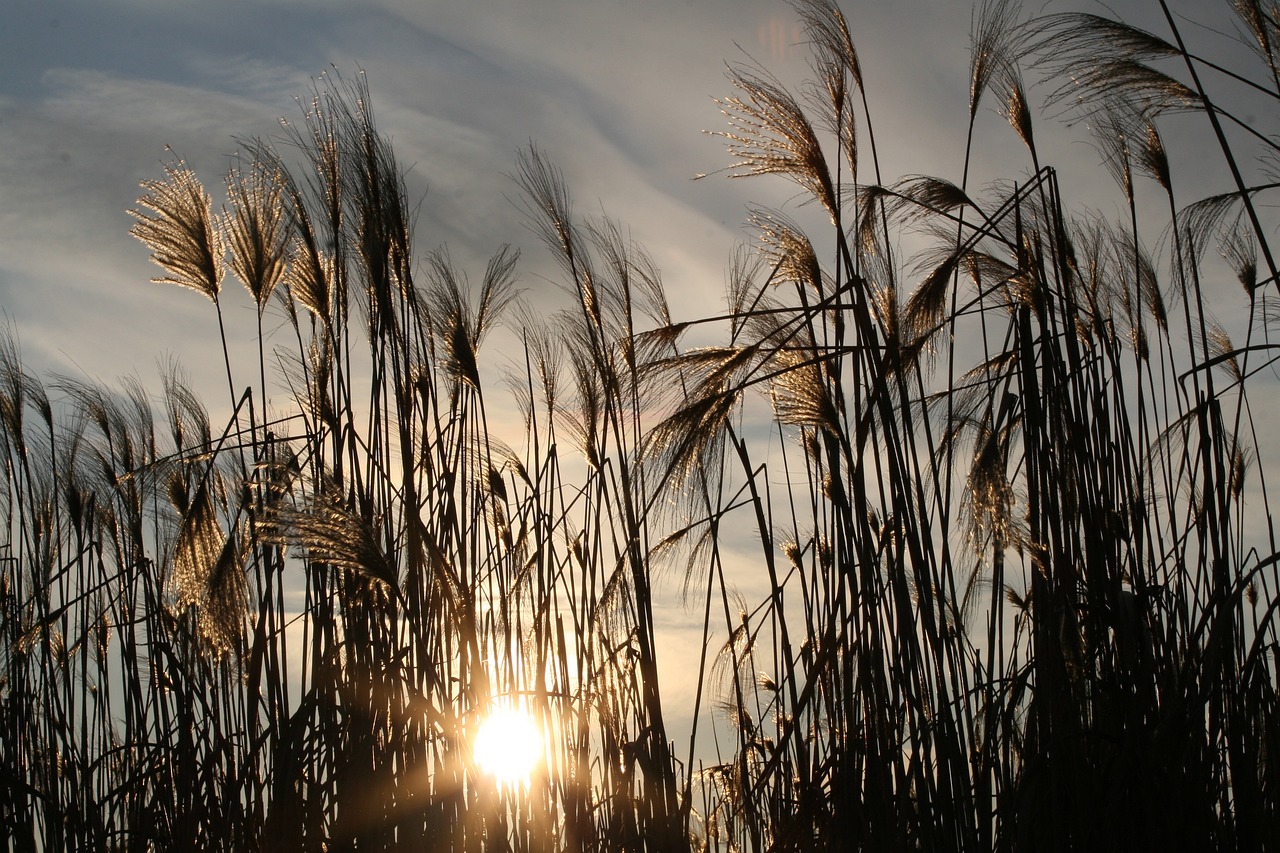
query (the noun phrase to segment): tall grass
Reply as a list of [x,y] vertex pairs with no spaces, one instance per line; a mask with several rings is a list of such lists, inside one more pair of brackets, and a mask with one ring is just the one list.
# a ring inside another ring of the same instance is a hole
[[[0,421],[7,542],[0,553],[0,820],[10,849],[898,850],[1272,849],[1280,833],[1276,656],[1277,556],[1251,385],[1270,380],[1273,268],[1263,196],[1270,141],[1209,93],[1229,84],[1279,98],[1276,18],[1265,5],[1235,4],[1260,64],[1252,75],[1191,53],[1173,15],[1166,38],[1092,15],[1057,15],[1024,22],[1009,2],[986,3],[975,12],[964,171],[958,183],[928,176],[885,182],[851,26],[829,0],[798,2],[814,78],[799,96],[758,66],[731,66],[725,132],[732,177],[783,176],[813,201],[807,208],[752,211],[753,243],[731,259],[727,309],[684,321],[671,317],[656,266],[613,220],[579,218],[559,172],[536,147],[520,154],[515,175],[531,226],[560,266],[564,309],[542,317],[517,297],[517,251],[501,245],[474,285],[444,251],[417,253],[402,169],[376,126],[364,80],[324,79],[280,139],[248,141],[227,181],[223,211],[184,162],[142,187],[133,230],[171,283],[203,293],[215,306],[230,394],[216,423],[175,367],[154,398],[134,381],[115,389],[28,374],[11,335],[0,345]],[[1123,200],[1120,220],[1079,212],[1038,149],[1024,73],[1045,79],[1052,110],[1087,121]],[[684,567],[684,595],[704,630],[694,709],[664,703],[655,611],[661,568]],[[498,786],[476,767],[470,744],[488,711],[519,705],[536,717],[548,758],[527,785]],[[1162,115],[1198,112],[1232,182],[1221,195],[1185,205],[1158,128]],[[1026,165],[979,191],[973,174],[983,111],[994,106],[1027,149]],[[244,285],[258,317],[255,375],[235,376],[221,309],[227,271]],[[521,429],[492,424],[484,341],[500,327],[523,355],[507,386]],[[1235,345],[1209,311],[1234,275],[1246,339]],[[692,326],[723,329],[722,345],[685,348]],[[674,744],[667,727],[674,714],[693,717],[692,743]],[[1257,165],[1239,155],[1246,135],[1265,152]],[[1164,260],[1146,248],[1163,232]]]

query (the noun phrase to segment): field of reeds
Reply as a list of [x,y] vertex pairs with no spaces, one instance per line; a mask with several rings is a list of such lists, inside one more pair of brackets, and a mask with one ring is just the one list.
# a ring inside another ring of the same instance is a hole
[[[1186,45],[1187,21],[1165,11],[1159,33],[1079,12],[1024,20],[1014,5],[996,0],[975,10],[964,171],[959,180],[881,175],[875,126],[848,23],[832,0],[798,0],[813,79],[796,93],[756,64],[732,65],[724,112],[729,176],[790,180],[808,204],[749,213],[754,239],[729,261],[727,304],[695,319],[670,316],[658,268],[618,222],[578,216],[551,155],[529,147],[513,170],[529,223],[558,264],[564,309],[541,315],[519,296],[517,251],[500,248],[484,271],[460,271],[446,252],[417,250],[401,164],[377,127],[364,78],[324,77],[279,138],[247,140],[215,203],[191,165],[177,160],[141,190],[132,228],[170,284],[205,298],[220,332],[226,301],[248,298],[258,311],[256,371],[237,375],[227,352],[227,388],[192,389],[175,366],[154,389],[31,375],[11,334],[0,341],[0,510],[0,834],[10,851],[111,850],[745,850],[1275,850],[1280,840],[1280,696],[1277,691],[1280,560],[1266,482],[1276,383],[1274,213],[1277,139],[1233,111],[1236,97],[1280,100],[1280,9],[1259,0],[1235,0],[1241,47],[1228,67]],[[1107,218],[1072,196],[1037,147],[1064,119],[1089,130],[1124,213]],[[546,758],[527,780],[500,785],[479,767],[471,743],[496,707],[520,707],[535,719]],[[675,589],[702,630],[703,644],[679,662],[697,681],[695,708],[664,704],[654,600]],[[981,116],[994,110],[1024,147],[1026,160],[979,187],[967,172]],[[1211,198],[1183,197],[1160,127],[1175,113],[1183,143],[1231,179]],[[483,352],[495,335],[519,366],[503,376]],[[670,735],[675,716],[694,721],[689,742]],[[692,330],[721,344],[688,346]]]

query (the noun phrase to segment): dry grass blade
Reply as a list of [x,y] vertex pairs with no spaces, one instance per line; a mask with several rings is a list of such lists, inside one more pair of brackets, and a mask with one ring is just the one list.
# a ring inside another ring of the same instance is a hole
[[756,232],[765,261],[776,271],[772,280],[776,283],[792,283],[808,289],[820,300],[824,294],[824,275],[812,243],[796,223],[778,211],[751,211],[749,222]]
[[863,92],[862,70],[845,17],[832,0],[794,0],[793,6],[799,16],[812,49],[812,64],[817,78],[813,100],[818,108],[817,119],[825,129],[837,138],[847,158],[851,175],[858,175],[858,129],[854,101],[855,95]]
[[572,207],[562,174],[537,148],[532,146],[518,155],[515,178],[529,204],[531,225],[552,251],[554,256],[566,265],[566,270],[575,280],[579,273],[577,264],[584,260],[582,242],[573,223]]
[[1277,52],[1280,48],[1280,17],[1273,3],[1265,3],[1258,0],[1232,0],[1232,5],[1237,15],[1244,24],[1247,32],[1253,39],[1253,47],[1268,66],[1274,83],[1280,88],[1280,57]]
[[979,208],[962,188],[945,179],[928,176],[908,176],[890,187],[874,185],[859,187],[859,201],[861,213],[858,225],[859,241],[863,251],[870,254],[879,252],[879,231],[886,227],[886,220],[898,225],[910,225],[935,218],[937,214],[955,216],[966,208]]
[[429,317],[434,336],[447,356],[451,372],[477,389],[481,386],[477,355],[486,334],[516,297],[514,267],[519,254],[506,247],[490,259],[477,306],[472,308],[466,278],[458,274],[446,250],[438,250],[428,256],[428,270],[431,286],[427,297],[431,307]]
[[[1224,252],[1235,267],[1241,261],[1230,254],[1233,243],[1241,239],[1239,235],[1245,215],[1242,193],[1232,191],[1207,197],[1185,207],[1179,212],[1178,225],[1188,240],[1191,250],[1198,255],[1203,255],[1210,244],[1217,240],[1224,248]],[[1260,194],[1280,187],[1280,183],[1270,183],[1248,188],[1249,196]],[[1246,243],[1256,246],[1256,238],[1251,234]],[[1247,250],[1241,258],[1248,258]]]
[[1009,81],[1006,96],[1001,111],[1027,147],[1034,153],[1035,145],[1031,110],[1024,87],[1021,80],[1016,78]]
[[[1103,66],[1114,63],[1137,63],[1180,56],[1175,46],[1147,31],[1121,21],[1087,13],[1062,13],[1045,15],[1024,26],[1024,54],[1039,56],[1034,65],[1055,75],[1066,75],[1078,73],[1095,74],[1087,69],[1092,65]],[[1055,93],[1054,101],[1066,98]]]
[[1258,260],[1256,246],[1252,233],[1242,228],[1237,227],[1222,238],[1219,244],[1220,253],[1226,259],[1246,293],[1252,294],[1258,284]]
[[328,490],[313,497],[307,505],[301,508],[279,507],[271,525],[276,532],[270,536],[276,544],[291,545],[303,549],[311,561],[355,573],[383,585],[394,594],[400,589],[396,568],[376,541],[374,528],[361,516],[344,505],[337,495]]
[[269,163],[255,157],[246,172],[237,168],[228,174],[227,195],[231,208],[225,219],[225,231],[230,249],[231,269],[250,292],[260,312],[264,309],[274,289],[287,274],[288,219],[283,201],[284,186],[275,163]]
[[970,95],[969,110],[971,119],[976,115],[982,97],[993,82],[1002,79],[1006,81],[1006,89],[1020,92],[1020,86],[1009,86],[1017,77],[1016,67],[1019,5],[1015,0],[983,0],[977,8],[971,36],[970,65]]
[[197,607],[200,632],[219,654],[238,648],[247,601],[243,570],[240,564],[235,532],[225,533],[218,519],[217,505],[210,483],[204,478],[189,499],[179,487],[172,490],[175,507],[181,512],[181,521],[175,546],[173,577],[178,602],[182,607]]
[[151,250],[153,262],[165,269],[170,275],[153,279],[157,283],[171,283],[197,291],[216,303],[224,271],[224,238],[210,210],[211,201],[194,172],[179,161],[166,166],[167,179],[142,181],[142,186],[147,192],[136,201],[141,209],[130,209],[128,213],[136,219],[130,232]]
[[1203,343],[1208,356],[1208,364],[1220,365],[1234,381],[1238,383],[1244,381],[1239,360],[1240,351],[1234,345],[1228,332],[1219,324],[1215,322],[1209,324],[1207,331],[1207,340]]
[[290,295],[328,328],[332,328],[332,314],[333,296],[330,285],[334,278],[332,257],[321,252],[312,241],[297,237],[292,242],[285,283]]
[[831,107],[834,112],[843,108],[844,98],[839,95],[845,74],[858,90],[863,86],[862,71],[847,22],[841,10],[833,0],[795,0],[792,5],[800,19],[816,55],[819,75],[825,80],[832,97]]
[[729,153],[737,160],[729,168],[729,177],[776,174],[790,178],[802,187],[834,217],[839,217],[835,188],[817,135],[807,116],[792,95],[775,79],[763,71],[740,65],[729,67],[729,80],[742,95],[717,100],[734,130],[714,133],[727,140]]
[[1195,90],[1167,74],[1129,57],[1100,60],[1096,57],[1080,56],[1068,81],[1049,94],[1049,103],[1060,107],[1062,114],[1084,119],[1090,118],[1099,106],[1121,102],[1126,111],[1149,120],[1169,112],[1182,112],[1196,109],[1200,104],[1199,95]]
[[[940,249],[941,259],[933,259],[932,268],[912,293],[903,309],[904,329],[913,337],[922,337],[934,335],[942,326],[954,273],[962,260],[953,252]],[[977,259],[965,257],[966,265],[973,274],[974,281],[982,287],[982,277],[976,268]]]
[[1152,122],[1146,121],[1139,139],[1135,159],[1136,164],[1149,176],[1153,179],[1167,192],[1171,191],[1172,179],[1168,156],[1158,129]]

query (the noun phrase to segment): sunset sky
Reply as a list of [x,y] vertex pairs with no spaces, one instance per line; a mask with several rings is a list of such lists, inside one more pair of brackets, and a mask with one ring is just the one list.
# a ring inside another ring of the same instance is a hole
[[[795,84],[807,71],[795,14],[783,0],[454,0],[342,2],[338,0],[100,0],[7,0],[0,14],[0,304],[33,372],[110,380],[129,373],[154,386],[160,362],[176,356],[198,386],[223,394],[220,346],[211,305],[193,293],[148,283],[157,270],[128,231],[140,180],[160,177],[176,151],[216,194],[240,137],[279,135],[279,118],[296,120],[317,76],[334,67],[344,78],[367,73],[379,127],[391,139],[418,207],[418,253],[447,244],[453,258],[477,280],[487,257],[507,242],[522,248],[521,285],[532,303],[557,298],[540,271],[547,268],[545,252],[523,223],[511,176],[519,150],[533,141],[563,170],[579,213],[615,216],[655,256],[679,319],[716,312],[731,248],[749,236],[744,224],[749,205],[792,205],[795,189],[780,181],[691,180],[729,165],[722,140],[702,132],[727,127],[712,98],[731,94],[724,62],[754,60]],[[960,179],[967,117],[970,5],[963,2],[851,0],[843,4],[863,64],[886,182],[912,172]],[[1072,136],[1041,120],[1061,163],[1082,166],[1086,177],[1066,184],[1071,206],[1083,202],[1113,213],[1115,193],[1081,131]],[[1015,136],[990,108],[979,116],[978,180],[1022,179],[1031,168]],[[250,300],[239,291],[226,302],[230,346],[247,351],[256,332]],[[1154,3],[1121,0],[1116,11],[1151,23]],[[1222,176],[1193,174],[1187,185],[1226,190]],[[1104,12],[1102,4],[1078,2],[1074,7]]]
[[[729,94],[724,62],[754,60],[794,85],[807,71],[796,15],[783,0],[546,0],[542,2],[415,0],[349,3],[332,0],[231,0],[209,3],[150,0],[10,0],[0,14],[0,298],[32,366],[88,375],[152,374],[157,353],[173,351],[198,375],[204,346],[214,346],[209,313],[198,299],[151,285],[146,250],[127,235],[139,180],[160,175],[170,146],[216,191],[240,137],[278,134],[280,117],[295,119],[313,80],[332,66],[348,77],[366,71],[380,127],[392,140],[421,206],[417,244],[423,252],[444,243],[463,266],[476,270],[501,243],[515,243],[534,262],[539,249],[521,222],[509,177],[517,150],[533,141],[563,169],[580,211],[613,215],[656,255],[679,309],[698,311],[718,295],[732,243],[744,238],[745,205],[786,203],[793,189],[777,181],[690,180],[728,165],[721,141],[702,132],[726,127],[712,99]],[[843,4],[863,63],[886,180],[908,173],[935,173],[958,179],[962,164],[971,12],[969,3],[859,0]],[[1016,178],[1027,170],[1012,134],[989,108],[981,116],[998,170],[986,175]],[[1162,31],[1152,2],[1124,0],[1116,11]],[[1075,142],[1064,153],[1088,167],[1098,155]],[[1083,0],[1073,6],[1103,12],[1102,5]]]
[[[699,311],[719,296],[727,254],[743,238],[746,204],[783,204],[794,190],[778,181],[690,180],[729,164],[721,141],[701,131],[725,128],[712,97],[730,94],[724,62],[753,59],[795,83],[806,69],[796,16],[782,0],[593,0],[343,3],[320,0],[196,3],[149,0],[11,0],[0,15],[0,298],[31,367],[107,379],[128,372],[152,378],[157,358],[172,351],[197,378],[218,351],[212,313],[199,297],[153,285],[146,250],[127,234],[140,180],[159,176],[173,149],[216,194],[239,137],[279,134],[279,118],[296,119],[315,78],[332,67],[347,77],[366,71],[380,128],[391,137],[420,209],[416,245],[424,252],[446,243],[455,259],[478,276],[485,258],[505,242],[523,248],[527,268],[536,268],[542,251],[523,224],[510,176],[518,149],[534,141],[564,171],[580,212],[617,217],[657,258],[680,313]],[[966,3],[862,2],[847,5],[883,135],[896,141],[882,153],[889,175],[929,170],[958,175],[961,163],[970,11]],[[230,330],[251,334],[248,301],[228,297]],[[523,284],[536,294],[537,276]]]

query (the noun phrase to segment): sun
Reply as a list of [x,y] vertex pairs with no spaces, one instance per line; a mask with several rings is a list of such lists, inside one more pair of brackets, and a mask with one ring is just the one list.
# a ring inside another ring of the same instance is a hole
[[473,756],[480,770],[503,786],[528,785],[532,774],[542,757],[542,735],[536,722],[527,711],[509,704],[500,704],[495,706],[479,727],[473,745]]

